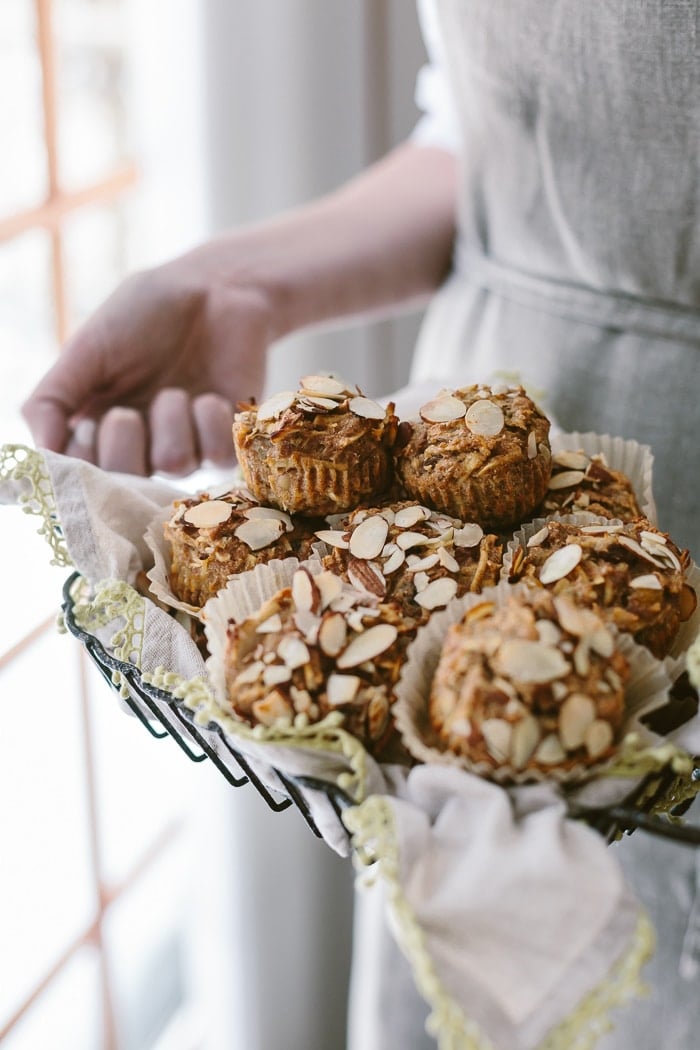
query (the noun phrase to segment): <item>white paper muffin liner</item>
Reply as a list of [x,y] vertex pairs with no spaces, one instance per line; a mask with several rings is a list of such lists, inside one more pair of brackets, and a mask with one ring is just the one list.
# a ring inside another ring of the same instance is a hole
[[[614,763],[614,757],[595,765],[580,765],[564,770],[554,768],[547,771],[527,769],[518,771],[507,765],[495,768],[486,762],[476,762],[445,749],[430,721],[428,707],[431,686],[448,628],[461,620],[467,610],[486,601],[493,601],[499,608],[510,597],[518,592],[522,585],[512,585],[504,581],[478,595],[472,594],[453,601],[444,611],[434,614],[409,647],[406,660],[396,690],[397,698],[393,708],[394,717],[404,745],[413,756],[423,762],[450,765],[504,784],[518,784],[549,781],[565,784],[575,783],[597,776]],[[616,634],[616,646],[629,661],[630,677],[625,690],[626,717],[618,735],[618,743],[633,732],[641,742],[658,743],[659,738],[645,727],[641,721],[642,716],[666,703],[672,682],[668,667],[654,658],[647,649],[639,645],[628,635]]]
[[189,604],[177,598],[172,592],[169,576],[169,568],[171,555],[169,543],[164,534],[164,527],[173,515],[173,504],[158,511],[148,526],[144,535],[144,541],[153,555],[154,564],[146,573],[149,583],[149,588],[154,597],[169,608],[184,612],[191,616],[200,617],[200,607]]
[[601,453],[609,467],[626,475],[629,479],[638,501],[642,514],[655,524],[657,523],[657,511],[653,495],[652,484],[653,455],[649,446],[617,436],[603,435],[592,432],[567,432],[557,431],[549,435],[553,455],[565,451],[584,451],[589,457]]

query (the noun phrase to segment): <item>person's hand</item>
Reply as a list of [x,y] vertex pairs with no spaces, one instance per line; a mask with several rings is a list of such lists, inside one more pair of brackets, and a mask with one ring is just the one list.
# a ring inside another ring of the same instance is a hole
[[22,407],[37,446],[88,459],[106,469],[144,475],[153,472],[186,475],[206,460],[220,466],[234,463],[231,429],[233,411],[237,401],[259,396],[263,384],[266,352],[270,339],[269,308],[262,290],[237,281],[217,282],[215,259],[202,248],[173,262],[128,278],[73,336]]

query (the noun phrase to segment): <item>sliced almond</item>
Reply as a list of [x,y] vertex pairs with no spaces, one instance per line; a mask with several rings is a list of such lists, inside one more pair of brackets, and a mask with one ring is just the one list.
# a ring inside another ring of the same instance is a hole
[[257,634],[275,633],[281,631],[282,627],[282,621],[279,613],[275,613],[259,623],[256,629]]
[[649,573],[632,578],[629,584],[630,588],[638,589],[659,590],[663,590],[663,586],[655,573]]
[[352,558],[349,562],[347,571],[349,580],[352,585],[360,590],[364,590],[377,597],[382,598],[386,592],[386,580],[381,570],[375,562]]
[[357,694],[361,681],[360,677],[353,675],[343,675],[332,673],[328,676],[326,691],[326,698],[329,705],[335,707],[353,702]]
[[359,396],[351,398],[348,403],[349,410],[355,415],[364,418],[378,420],[383,420],[386,415],[386,410],[376,402],[368,398]]
[[537,454],[537,446],[536,433],[532,431],[528,433],[527,444],[527,456],[529,460],[536,458]]
[[349,541],[345,532],[337,530],[320,530],[315,532],[316,537],[330,546],[339,549],[349,549]]
[[294,712],[286,696],[280,690],[272,690],[265,698],[254,702],[251,708],[253,714],[257,721],[266,726],[273,726],[278,720],[291,718]]
[[377,513],[364,519],[351,533],[349,544],[350,553],[356,558],[369,560],[376,558],[381,552],[385,544],[389,526],[386,520]]
[[555,550],[546,560],[541,567],[539,575],[540,582],[545,585],[555,582],[566,577],[580,563],[583,552],[580,544],[572,543]]
[[250,664],[237,674],[234,680],[234,686],[253,683],[259,679],[263,672],[265,667],[264,663],[260,660],[256,660]]
[[549,530],[547,526],[544,526],[529,538],[526,544],[527,548],[535,548],[541,545],[549,536]]
[[560,472],[552,475],[547,488],[551,491],[559,490],[573,487],[579,484],[583,481],[585,476],[582,471],[571,470]]
[[598,629],[591,632],[587,637],[587,641],[591,649],[600,656],[606,659],[612,656],[614,649],[614,639],[612,633],[602,624]]
[[318,632],[318,643],[322,651],[331,658],[335,658],[344,648],[347,640],[347,626],[344,616],[339,612],[330,612],[323,617]]
[[687,622],[692,616],[696,610],[698,601],[696,592],[691,585],[684,583],[681,590],[680,597],[680,618],[682,622]]
[[421,572],[426,572],[437,565],[440,560],[438,553],[432,553],[411,563],[411,565],[407,570],[412,573]]
[[613,731],[609,722],[597,718],[586,730],[584,741],[588,754],[591,759],[596,759],[611,747],[613,740]]
[[561,631],[553,621],[545,619],[536,620],[535,626],[540,640],[543,644],[551,646],[556,646],[562,638]]
[[500,647],[493,659],[493,666],[497,673],[521,682],[546,683],[565,676],[570,672],[570,665],[559,649],[534,641],[523,639],[507,639]]
[[527,715],[513,724],[510,750],[511,754],[511,761],[514,768],[518,770],[523,769],[532,755],[540,739],[540,728],[537,719],[531,715]]
[[581,639],[573,652],[573,662],[575,671],[580,677],[584,678],[589,674],[590,668],[589,647],[587,639]]
[[402,508],[394,514],[394,524],[399,528],[408,528],[422,521],[429,520],[431,512],[424,506],[418,504],[411,506]]
[[633,538],[625,535],[620,535],[617,541],[620,545],[631,551],[642,559],[660,568],[664,568],[664,563],[652,554],[649,550],[645,548]]
[[534,754],[534,759],[541,764],[546,765],[554,765],[565,760],[566,755],[561,743],[557,735],[552,733],[548,735],[541,741]]
[[423,420],[430,423],[447,422],[463,418],[466,413],[466,406],[463,401],[451,395],[443,395],[425,404],[420,408],[419,413]]
[[413,580],[415,593],[418,594],[425,590],[430,582],[430,579],[426,572],[420,571],[415,573]]
[[488,718],[481,723],[481,730],[487,750],[496,761],[502,762],[509,758],[511,745],[512,731],[511,723],[499,718]]
[[375,692],[370,701],[367,710],[367,726],[370,739],[377,740],[381,738],[387,728],[389,721],[390,709],[388,701],[385,695],[379,692]]
[[590,463],[589,457],[582,451],[565,450],[555,454],[553,458],[553,465],[569,470],[585,472]]
[[413,531],[405,531],[398,535],[396,541],[399,548],[405,551],[410,549],[415,546],[430,545],[433,541],[428,537],[421,533]]
[[291,685],[289,690],[291,699],[293,703],[296,712],[301,713],[310,713],[313,703],[311,695],[307,689],[301,689]]
[[596,706],[591,698],[581,693],[573,693],[562,704],[559,715],[559,735],[564,748],[568,751],[573,751],[584,745],[586,732],[596,718]]
[[469,430],[474,434],[479,436],[490,437],[496,436],[502,431],[505,424],[505,419],[502,409],[487,397],[473,403],[466,412],[465,422]]
[[277,541],[285,530],[284,523],[278,519],[268,517],[264,518],[255,518],[242,522],[234,531],[234,535],[244,543],[252,550],[261,549]]
[[291,678],[291,669],[287,666],[283,664],[269,664],[263,672],[263,684],[268,687],[288,682]]
[[385,576],[387,576],[399,569],[406,559],[405,553],[397,545],[394,551],[388,556],[386,561],[382,564],[382,570]]
[[308,648],[304,642],[299,638],[292,635],[286,635],[279,642],[277,649],[278,656],[282,659],[283,663],[291,670],[298,668],[309,662],[310,657]]
[[298,395],[295,402],[295,407],[308,414],[329,413],[335,411],[338,407],[338,402],[331,399],[309,396],[304,396]]
[[315,645],[317,640],[321,621],[315,614],[308,610],[297,610],[294,614],[293,618],[295,626],[305,640],[308,645]]
[[294,526],[290,515],[283,511],[273,508],[262,506],[248,508],[243,515],[248,519],[262,519],[266,520],[273,519],[277,519],[283,523],[286,531],[289,532],[293,531]]
[[340,655],[337,660],[337,666],[341,670],[357,666],[377,656],[386,650],[395,642],[398,635],[398,629],[392,624],[381,623],[373,626],[353,638],[347,647]]
[[332,376],[316,375],[311,375],[302,378],[300,382],[300,389],[306,394],[319,395],[324,397],[337,398],[349,393],[344,383]]
[[273,395],[262,403],[257,410],[257,421],[263,421],[278,418],[282,413],[292,406],[296,398],[296,393],[292,391],[283,391]]
[[329,571],[323,571],[314,577],[314,581],[320,593],[320,610],[326,609],[333,601],[339,597],[343,589],[343,582],[340,577]]
[[582,607],[567,598],[560,595],[555,597],[553,602],[559,622],[564,631],[577,637],[583,637],[601,628],[603,624],[599,616],[591,610]]
[[234,508],[232,504],[218,499],[204,501],[189,508],[183,513],[183,519],[190,524],[200,528],[211,528],[228,520]]
[[306,569],[300,568],[294,574],[292,580],[292,596],[297,610],[316,612],[320,606],[320,593],[310,573]]
[[469,523],[460,528],[454,528],[453,541],[455,547],[462,548],[471,548],[477,546],[483,538],[484,534],[482,527],[475,523]]
[[415,596],[415,601],[423,608],[429,610],[445,606],[456,596],[457,590],[457,581],[449,577],[442,577],[429,583],[420,593]]
[[442,546],[438,548],[437,554],[440,564],[450,572],[455,573],[459,572],[459,562],[454,557],[446,548]]

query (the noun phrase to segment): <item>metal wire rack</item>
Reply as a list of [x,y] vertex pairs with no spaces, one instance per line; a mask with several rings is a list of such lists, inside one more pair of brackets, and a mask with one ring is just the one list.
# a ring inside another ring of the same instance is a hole
[[[171,737],[191,761],[198,763],[209,759],[233,788],[251,784],[274,812],[278,813],[295,805],[313,833],[320,838],[321,834],[312,814],[308,793],[319,792],[326,797],[341,825],[343,811],[354,805],[353,799],[334,783],[309,776],[289,775],[273,768],[274,787],[263,781],[240,751],[233,747],[220,726],[211,721],[205,728],[198,725],[192,712],[171,694],[144,681],[138,668],[109,654],[99,639],[76,623],[73,590],[81,576],[76,572],[67,579],[63,588],[62,612],[67,629],[81,644],[112,690],[119,690],[123,682],[127,691],[121,691],[122,698],[139,721],[155,739]],[[623,804],[594,807],[579,805],[568,799],[569,816],[587,822],[609,841],[637,829],[687,845],[700,846],[700,826],[681,823],[680,819],[692,803],[692,797],[673,809],[668,817],[652,813],[655,804],[665,797],[676,779],[676,774],[669,769],[645,777]],[[673,718],[684,720],[688,709],[688,689],[677,697]],[[700,783],[700,762],[692,771],[692,780]],[[697,706],[697,694],[689,700]]]

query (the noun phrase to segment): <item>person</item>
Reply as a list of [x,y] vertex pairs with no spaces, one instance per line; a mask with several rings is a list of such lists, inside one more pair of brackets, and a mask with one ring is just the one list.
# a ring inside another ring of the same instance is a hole
[[[564,0],[422,0],[420,7],[431,57],[433,124],[336,192],[282,217],[219,238],[154,271],[130,278],[74,337],[23,407],[37,443],[92,458],[107,469],[185,471],[201,457],[222,462],[230,452],[231,404],[261,392],[266,348],[284,335],[310,325],[362,314],[372,315],[431,298],[416,350],[412,379],[458,385],[499,372],[516,373],[541,396],[564,429],[614,433],[651,445],[655,459],[655,490],[661,527],[693,551],[700,508],[695,402],[700,374],[700,72],[696,38],[700,6],[693,0],[646,0],[642,3]],[[659,947],[647,973],[652,989],[649,999],[623,1012],[600,1048],[688,1050],[700,1026],[700,1000],[696,993],[700,951],[700,865],[695,852],[636,833],[613,847],[656,927]],[[376,947],[378,981],[392,977],[385,995],[358,989],[356,1009],[364,1012],[364,1050],[432,1046],[421,1025],[426,1013],[387,939]]]

